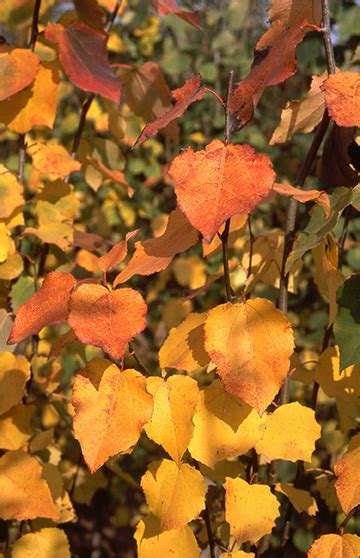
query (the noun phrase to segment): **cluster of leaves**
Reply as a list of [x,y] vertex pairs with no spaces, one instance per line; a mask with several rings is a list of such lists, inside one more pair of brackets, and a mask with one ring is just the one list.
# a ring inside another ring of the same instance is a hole
[[[0,52],[2,79],[0,86],[0,139],[5,164],[0,167],[0,317],[3,333],[0,345],[0,486],[1,550],[3,556],[89,556],[93,550],[105,556],[135,556],[166,556],[198,558],[203,550],[211,557],[295,556],[357,558],[360,552],[356,513],[359,504],[359,472],[360,274],[357,213],[360,209],[359,154],[355,127],[360,125],[360,80],[352,40],[356,5],[337,9],[343,69],[335,68],[327,0],[273,0],[268,7],[242,0],[232,0],[225,8],[212,1],[203,13],[179,7],[175,0],[148,1],[74,0],[74,9],[56,0],[6,0],[0,8],[4,39]],[[277,124],[261,116],[280,101],[287,102]],[[299,226],[295,240],[291,218],[299,204]],[[233,70],[240,70],[244,78],[234,83]],[[299,89],[305,93],[301,100],[289,100]],[[327,132],[321,155],[316,155]],[[250,50],[256,44],[251,66]]]

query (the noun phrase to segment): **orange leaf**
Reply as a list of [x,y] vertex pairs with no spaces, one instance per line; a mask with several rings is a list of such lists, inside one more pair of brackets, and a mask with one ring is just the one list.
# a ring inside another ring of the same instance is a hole
[[258,453],[265,455],[269,460],[280,459],[295,462],[299,460],[310,462],[312,454],[315,449],[315,442],[320,436],[321,432],[321,428],[315,419],[315,413],[312,409],[302,406],[297,402],[293,402],[279,407],[271,414],[266,419],[263,426],[263,435],[256,443],[255,447]]
[[153,406],[153,398],[146,390],[146,380],[140,373],[134,370],[126,370],[122,373],[117,366],[104,359],[93,359],[82,372],[87,375],[77,374],[74,382],[73,389],[72,403],[75,409],[75,415],[73,420],[75,437],[79,442],[86,462],[92,474],[104,464],[109,457],[118,454],[130,453],[133,447],[137,442],[142,428],[150,420]]
[[40,464],[36,458],[30,456],[22,450],[16,451],[8,451],[0,460],[0,517],[5,520],[14,519],[20,521],[40,517],[44,518],[59,519],[59,516],[51,496],[50,490],[45,480],[42,479],[42,469]]
[[355,126],[360,126],[360,74],[353,72],[339,72],[334,75],[329,76],[323,86],[325,90],[325,102],[331,117],[338,126],[350,127]]
[[277,499],[270,491],[270,487],[257,484],[249,484],[240,478],[233,479],[228,477],[225,482],[226,498],[225,502],[226,516],[226,520],[230,525],[230,533],[236,540],[239,545],[247,541],[255,543],[263,536],[271,532],[279,513],[280,504]]
[[182,116],[191,103],[202,99],[205,93],[205,89],[202,83],[200,74],[195,74],[191,79],[187,80],[182,87],[173,91],[172,95],[175,101],[174,105],[171,109],[151,123],[145,126],[133,147],[140,145],[145,141],[153,136],[161,129],[169,125],[173,120]]
[[248,145],[225,145],[221,140],[214,140],[203,150],[195,152],[189,146],[172,161],[169,172],[173,179],[179,207],[187,217],[192,225],[203,234],[206,240],[210,242],[224,222],[233,215],[249,213],[268,195],[274,184],[275,176],[268,155],[258,154]]
[[241,128],[252,119],[253,113],[266,87],[270,85],[276,85],[286,80],[294,74],[296,67],[296,60],[295,51],[296,47],[304,38],[303,26],[307,21],[304,19],[295,21],[290,27],[281,21],[275,21],[271,27],[261,38],[256,46],[254,60],[249,74],[241,81],[236,84],[230,97],[230,109],[233,120],[232,125],[233,129]]
[[146,327],[145,315],[147,311],[147,307],[141,295],[135,290],[128,288],[111,291],[102,286],[95,284],[82,284],[72,295],[70,301],[70,310],[68,321],[80,341],[98,346],[108,353],[114,359],[121,359],[123,355],[128,342]]
[[139,228],[126,234],[125,240],[123,240],[115,244],[108,253],[98,259],[98,266],[101,271],[106,272],[112,268],[116,266],[123,261],[127,254],[127,242],[132,238],[138,234]]
[[0,70],[1,74],[0,91],[0,101],[4,100],[25,88],[34,80],[37,73],[40,62],[40,58],[29,49],[16,49],[6,52],[0,52]]
[[142,275],[147,276],[157,272],[162,271],[168,267],[175,255],[186,250],[196,244],[198,237],[197,233],[183,215],[178,210],[174,210],[169,216],[167,227],[162,236],[135,243],[136,250],[132,258],[124,269],[116,278],[114,282],[114,286],[125,282],[135,275]]
[[50,41],[57,44],[59,48],[59,57],[65,72],[71,81],[81,89],[99,94],[117,103],[120,103],[120,80],[115,76],[111,67],[108,63],[106,45],[107,37],[104,32],[99,32],[82,23],[72,23],[66,27],[58,23],[49,23],[45,30],[45,37]]
[[317,190],[303,190],[290,185],[286,184],[275,183],[273,188],[275,192],[282,195],[291,196],[296,200],[302,203],[305,203],[309,201],[313,201],[322,207],[324,211],[326,216],[329,217],[330,213],[330,200],[328,195],[326,192]]
[[275,307],[273,303],[266,299],[257,298],[241,304],[223,304],[210,310],[205,327],[205,348],[211,359],[217,366],[217,371],[228,392],[242,399],[262,414],[271,402],[281,386],[289,370],[290,358],[294,349],[294,339],[291,326],[284,314]]
[[317,25],[321,25],[322,15],[321,0],[272,0],[268,10],[269,14],[269,19],[272,24],[275,21],[280,21],[288,25],[294,24],[301,18],[305,17],[310,24]]
[[68,315],[68,303],[71,292],[77,282],[71,274],[64,272],[50,272],[46,277],[41,287],[25,304],[21,305],[18,312],[8,340],[8,344],[16,343],[31,335],[36,335],[44,326],[65,322]]
[[352,534],[339,535],[335,534],[329,534],[327,535],[323,535],[315,541],[309,550],[307,556],[309,558],[358,558],[360,554],[360,537]]
[[202,28],[199,15],[197,11],[181,10],[177,4],[175,0],[152,0],[152,3],[155,9],[160,16],[168,15],[169,14],[173,14],[179,17],[200,31]]
[[[124,173],[120,171],[111,169],[107,167],[100,161],[90,157],[91,156],[87,156],[87,164],[88,164],[97,171],[99,171],[104,177],[113,181],[121,186],[126,189],[129,197],[133,196],[134,191],[128,184]],[[97,189],[91,186],[96,191]]]
[[342,508],[346,515],[351,512],[352,509],[360,504],[360,447],[356,447],[345,454],[342,459],[336,462],[334,466],[334,470],[335,474],[338,478],[335,484],[336,492]]

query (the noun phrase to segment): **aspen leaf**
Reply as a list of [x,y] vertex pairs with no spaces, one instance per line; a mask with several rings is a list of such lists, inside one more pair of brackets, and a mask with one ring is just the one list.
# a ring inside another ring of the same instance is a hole
[[106,17],[104,12],[99,6],[96,0],[74,0],[74,4],[78,18],[90,27],[98,30],[102,30],[104,25],[106,21]]
[[305,17],[309,23],[316,25],[321,25],[322,15],[321,0],[272,0],[269,9],[268,8],[269,19],[271,23],[278,21],[291,25],[301,18]]
[[191,104],[202,99],[205,93],[205,89],[202,83],[200,74],[195,74],[192,78],[186,80],[184,85],[180,88],[172,91],[172,96],[175,103],[169,110],[152,122],[146,125],[139,136],[134,145],[134,147],[141,145],[145,141],[156,135],[158,131],[168,126],[174,119],[181,117],[190,105]]
[[340,352],[340,371],[354,364],[360,365],[360,341],[359,337],[360,327],[360,273],[356,273],[348,277],[345,281],[339,288],[337,292],[337,301],[339,308],[334,324],[334,333],[336,342],[339,346]]
[[274,185],[275,174],[272,169],[270,160],[267,155],[257,153],[248,145],[225,145],[221,140],[214,140],[203,150],[195,152],[189,147],[173,159],[169,169],[169,174],[173,179],[179,207],[195,228],[201,232],[207,242],[211,241],[223,223],[233,215],[249,213],[268,195]]
[[24,394],[25,383],[30,379],[30,364],[24,356],[20,355],[14,355],[9,352],[0,352],[0,415],[6,412],[19,402],[22,398]]
[[330,200],[328,195],[326,192],[317,190],[304,190],[292,186],[287,184],[274,183],[274,190],[279,194],[293,197],[297,201],[304,203],[309,201],[313,201],[322,207],[324,211],[326,216],[330,216]]
[[198,238],[198,234],[179,210],[174,210],[169,216],[168,223],[165,232],[161,236],[135,243],[135,252],[132,258],[124,269],[119,273],[114,282],[114,286],[125,282],[135,275],[142,275],[147,276],[157,272],[162,271],[168,267],[175,255],[188,249],[196,243]]
[[35,126],[45,126],[49,128],[53,127],[56,114],[57,95],[57,90],[60,79],[59,72],[55,65],[51,63],[43,62],[40,66],[34,82],[25,89],[5,101],[0,102],[0,121],[4,123],[8,128],[18,133],[23,134],[29,131]]
[[150,511],[159,520],[159,533],[179,528],[184,526],[196,517],[203,510],[205,503],[206,486],[204,479],[199,471],[187,464],[181,464],[180,468],[175,462],[166,459],[151,463],[142,478],[141,485],[144,491],[147,503]]
[[27,337],[38,333],[44,326],[65,322],[68,315],[68,303],[70,294],[76,283],[76,281],[71,274],[63,272],[50,272],[46,277],[40,289],[24,304],[20,308],[18,312],[8,340],[9,344],[21,341]]
[[106,45],[107,37],[104,32],[99,32],[82,23],[72,23],[65,27],[58,23],[49,23],[45,30],[45,37],[50,41],[57,44],[59,51],[59,57],[65,72],[71,81],[81,89],[100,95],[117,103],[120,103],[120,80],[115,76],[111,67],[108,62],[107,57]]
[[290,100],[281,113],[281,120],[278,126],[273,133],[270,141],[270,145],[278,143],[283,143],[290,140],[295,133],[310,133],[320,122],[324,112],[324,99],[325,95],[321,87],[327,77],[327,71],[320,76],[313,76],[309,92],[303,99],[297,100]]
[[339,346],[329,347],[322,353],[316,366],[314,378],[319,384],[327,396],[339,398],[347,401],[352,398],[360,398],[360,365],[352,365],[347,367],[343,370],[340,369],[340,357]]
[[265,455],[270,460],[277,459],[281,459],[294,462],[301,460],[310,462],[312,454],[315,449],[315,442],[320,436],[321,432],[321,428],[315,419],[315,413],[312,409],[302,406],[297,402],[286,404],[281,406],[268,416],[263,426],[263,434],[256,444],[255,447],[258,453]]
[[281,483],[276,485],[276,490],[287,496],[297,512],[300,513],[304,512],[311,516],[315,516],[318,511],[318,507],[315,499],[309,492],[294,487],[293,485],[285,483]]
[[123,261],[127,254],[127,244],[129,240],[138,234],[139,229],[137,229],[128,233],[127,232],[125,239],[117,243],[112,247],[108,253],[98,259],[98,266],[101,271],[106,272],[116,266]]
[[358,73],[354,72],[339,72],[328,77],[323,86],[325,91],[325,102],[329,112],[330,117],[335,121],[338,126],[349,127],[360,126],[360,77]]
[[199,558],[200,554],[200,549],[197,544],[196,538],[191,528],[187,525],[173,530],[160,533],[158,531],[158,522],[154,516],[150,515],[138,523],[134,536],[137,543],[137,554],[138,558],[154,558],[154,556],[164,557],[169,556],[172,558]]
[[22,207],[24,203],[23,190],[23,186],[18,181],[14,174],[1,164],[0,167],[0,219],[7,218],[18,208]]
[[0,101],[4,100],[25,88],[34,80],[38,70],[40,62],[40,58],[29,49],[14,49],[10,51],[0,52],[0,71],[2,77],[0,87]]
[[9,254],[6,260],[2,263],[0,263],[0,280],[5,280],[10,281],[18,277],[22,272],[24,267],[22,257],[17,252],[13,254]]
[[35,143],[29,148],[29,152],[32,158],[34,168],[42,174],[48,174],[56,178],[60,177],[64,178],[72,172],[80,170],[81,164],[73,159],[65,148],[59,144],[51,144]]
[[37,228],[31,227],[27,227],[24,232],[24,234],[32,234],[38,237],[45,243],[53,244],[57,245],[60,249],[65,250],[71,245],[73,238],[73,229],[71,220],[64,216],[59,208],[56,204],[41,200],[36,203],[35,210],[39,226]]
[[177,4],[176,0],[151,0],[154,8],[160,16],[168,15],[173,14],[182,19],[197,29],[201,30],[202,28],[199,15],[197,11],[182,10]]
[[54,436],[54,429],[50,427],[50,429],[38,432],[32,439],[29,446],[31,453],[36,453],[44,450],[50,445],[53,440]]
[[133,196],[134,191],[128,184],[124,173],[118,170],[111,169],[98,160],[88,156],[87,161],[88,166],[86,168],[85,177],[90,187],[96,192],[103,184],[102,180],[99,186],[97,182],[92,182],[87,180],[87,172],[90,166],[97,172],[109,181],[116,182],[114,183],[118,184],[126,190],[129,197]]
[[127,344],[133,337],[142,331],[146,326],[146,317],[147,307],[141,295],[133,289],[126,288],[110,291],[105,287],[95,284],[82,284],[73,293],[70,300],[70,312],[67,321],[74,331],[78,339],[84,343],[92,344],[100,347],[114,359],[122,358]]
[[255,558],[255,554],[251,552],[249,553],[242,551],[233,551],[235,552],[230,552],[222,553],[220,556],[220,558]]
[[69,543],[65,532],[57,528],[50,527],[41,529],[33,533],[28,533],[17,540],[12,550],[12,558],[24,558],[25,555],[28,558],[48,558],[51,556],[58,558],[71,558]]
[[264,419],[260,419],[258,413],[247,404],[226,392],[220,380],[214,380],[212,384],[200,392],[200,400],[193,421],[195,426],[193,436],[189,445],[189,450],[193,458],[213,469],[218,462],[230,457],[235,457],[245,454],[254,446],[261,435],[261,425]]
[[0,517],[5,520],[11,519],[15,519],[19,521],[39,517],[57,519],[58,514],[46,481],[41,478],[42,472],[41,466],[37,460],[21,450],[16,451],[8,451],[0,460],[0,484],[1,488],[0,497]]
[[190,442],[194,428],[193,418],[199,398],[199,391],[196,381],[186,376],[171,376],[166,381],[161,378],[155,377],[148,378],[147,383],[147,390],[154,398],[154,409],[151,419],[144,428],[150,439],[161,445],[168,453],[176,463],[180,466],[182,457]]
[[263,536],[270,533],[275,524],[275,520],[279,517],[279,509],[280,505],[277,499],[271,492],[268,486],[256,484],[251,485],[239,478],[233,479],[227,478],[225,484],[225,514],[226,520],[230,525],[230,533],[236,540],[239,545],[247,541],[255,543]]
[[352,509],[359,505],[360,505],[360,447],[357,447],[345,453],[342,459],[336,462],[334,466],[334,471],[337,478],[335,485],[337,496],[343,510],[346,515],[350,513]]
[[207,365],[210,359],[205,350],[204,345],[204,326],[207,317],[206,313],[199,314],[191,313],[186,318],[179,326],[172,328],[167,338],[159,351],[160,368],[174,368],[178,370],[183,370],[191,372]]
[[249,74],[241,81],[236,84],[230,96],[230,109],[233,121],[232,125],[233,129],[241,128],[251,120],[254,111],[266,87],[270,85],[276,85],[283,82],[294,74],[296,67],[296,60],[295,51],[296,47],[304,38],[303,26],[307,23],[305,19],[295,21],[291,26],[280,20],[274,22],[261,38],[256,46],[254,60]]
[[211,359],[217,365],[217,371],[227,391],[233,395],[240,398],[262,414],[271,402],[281,386],[289,370],[290,358],[294,349],[294,340],[291,326],[284,314],[275,307],[272,302],[266,299],[257,298],[241,304],[225,304],[217,306],[209,311],[205,327],[205,348]]
[[64,489],[64,484],[61,472],[57,466],[51,463],[44,463],[43,468],[43,477],[46,481],[50,489],[51,494],[59,515],[59,518],[54,522],[59,523],[64,523],[75,520],[76,515],[68,494]]
[[[90,367],[90,377],[86,377],[81,374],[77,374],[73,388],[72,403],[75,409],[75,415],[73,420],[75,437],[79,442],[86,462],[91,472],[94,472],[105,463],[108,458],[118,454],[129,453],[138,440],[142,427],[150,420],[153,407],[153,398],[146,390],[146,382],[144,377],[138,372],[134,370],[127,370],[122,373],[116,365],[102,359],[97,359]],[[93,375],[97,378],[94,385]]]
[[6,414],[0,416],[0,449],[13,450],[17,450],[24,446],[24,445],[30,438],[32,434],[30,422],[35,410],[35,406],[31,405],[27,406],[23,405],[17,405],[9,410]]
[[7,228],[5,224],[0,222],[0,264],[7,260],[9,254],[13,254],[15,251],[15,246],[14,242],[11,237],[11,231]]
[[329,534],[327,535],[323,535],[315,541],[309,550],[307,556],[309,558],[327,558],[331,557],[338,558],[358,558],[360,553],[360,537],[352,534],[339,535],[335,534]]

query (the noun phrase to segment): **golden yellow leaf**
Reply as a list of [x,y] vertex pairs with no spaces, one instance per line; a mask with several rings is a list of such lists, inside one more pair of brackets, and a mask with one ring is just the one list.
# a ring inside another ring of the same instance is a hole
[[227,391],[243,400],[262,414],[272,401],[282,384],[289,370],[290,358],[294,349],[294,339],[291,326],[285,315],[275,307],[273,303],[266,299],[257,298],[240,304],[227,303],[216,307],[209,311],[205,327],[205,348],[211,359],[216,364],[218,373]]
[[16,177],[12,172],[2,165],[0,165],[0,219],[7,218],[18,208],[24,205],[23,191],[23,186],[18,181]]
[[336,462],[334,466],[334,471],[337,478],[335,485],[336,492],[342,508],[346,515],[356,506],[360,505],[360,446],[358,446],[345,453],[342,459]]
[[0,279],[5,280],[12,280],[18,277],[22,272],[24,267],[22,258],[20,254],[15,253],[7,256],[6,262],[0,263]]
[[75,437],[80,443],[85,460],[91,471],[95,472],[110,457],[117,454],[129,453],[138,440],[142,428],[151,418],[153,407],[153,398],[146,390],[146,380],[140,373],[134,370],[127,370],[123,372],[114,364],[104,359],[95,359],[87,365],[85,372],[88,376],[77,374],[74,384],[72,402],[75,409],[75,415],[73,421]]
[[27,406],[23,405],[17,405],[9,410],[9,411],[0,417],[0,449],[15,450],[20,449],[30,438],[32,433],[31,431],[30,422],[36,406],[32,405]]
[[151,463],[142,478],[141,485],[144,491],[147,503],[150,511],[158,520],[159,533],[182,527],[195,518],[201,511],[204,507],[206,490],[205,480],[199,471],[187,464],[181,464],[180,468],[175,462],[165,459]]
[[243,454],[253,447],[261,435],[261,425],[263,421],[255,410],[238,398],[225,391],[223,385],[219,380],[214,380],[212,384],[200,392],[200,401],[193,420],[195,425],[194,433],[189,445],[189,450],[193,458],[212,468],[219,462],[229,457],[235,457]]
[[150,439],[161,445],[178,465],[180,465],[182,457],[188,446],[194,430],[193,418],[199,398],[199,392],[197,382],[189,377],[183,376],[171,376],[166,381],[158,377],[150,377],[147,381],[147,390],[154,398],[154,408],[152,418],[145,427],[145,430]]
[[316,477],[316,489],[319,493],[321,497],[326,503],[326,504],[329,509],[338,513],[341,513],[341,510],[336,493],[335,484],[335,480],[327,475],[323,474]]
[[182,527],[161,533],[158,532],[158,522],[154,516],[150,515],[138,523],[134,537],[137,543],[138,558],[150,558],[159,557],[163,558],[167,557],[176,558],[199,558],[200,554],[200,548],[198,547],[196,539],[190,527],[186,525]]
[[173,264],[173,272],[179,285],[192,289],[196,289],[204,285],[207,279],[205,262],[197,255],[193,255],[188,257],[178,257]]
[[34,168],[42,174],[49,175],[54,178],[64,178],[72,172],[80,170],[81,166],[80,162],[74,160],[66,149],[62,145],[53,143],[34,143],[27,149],[32,158]]
[[287,496],[289,500],[297,512],[300,513],[304,512],[311,516],[315,516],[318,511],[318,507],[315,499],[310,493],[305,490],[299,489],[290,484],[285,483],[281,483],[276,485],[276,490]]
[[52,557],[61,558],[71,558],[69,543],[65,532],[57,528],[50,527],[41,529],[33,533],[28,533],[17,540],[12,550],[12,558],[24,558],[25,556],[28,558],[48,558]]
[[5,262],[9,254],[13,254],[15,251],[15,246],[14,242],[11,237],[11,233],[7,226],[3,223],[0,223],[0,263]]
[[255,446],[257,452],[266,456],[269,460],[280,459],[296,462],[297,460],[301,460],[310,462],[312,454],[315,449],[315,442],[320,436],[321,432],[321,428],[315,419],[315,411],[296,402],[293,402],[277,408],[272,414],[268,415],[263,427],[263,435],[257,442]]
[[51,494],[56,506],[58,512],[59,518],[54,521],[57,523],[65,523],[74,520],[76,516],[75,511],[71,502],[68,494],[64,489],[63,479],[58,467],[50,463],[45,463],[43,466],[43,477],[46,481],[50,489]]
[[35,126],[45,126],[49,128],[53,127],[56,114],[57,94],[57,89],[60,79],[59,71],[56,65],[50,62],[42,62],[40,66],[34,82],[26,88],[4,101],[0,101],[0,122],[3,122],[8,128],[17,133],[24,134],[29,131]]
[[239,545],[247,541],[255,543],[263,536],[270,533],[275,524],[275,520],[279,517],[279,509],[280,505],[277,499],[271,492],[269,486],[254,484],[249,484],[242,479],[238,478],[235,479],[227,478],[225,484],[226,495],[225,500],[226,520],[230,525],[230,533],[236,540]]
[[58,514],[46,481],[42,479],[42,469],[37,459],[30,456],[21,450],[7,452],[0,460],[0,517],[5,520],[10,519],[15,519],[19,520],[32,519],[39,517],[57,519]]
[[206,313],[197,314],[191,312],[179,326],[172,328],[159,353],[160,368],[173,368],[190,372],[207,365],[210,359],[205,350],[204,345],[204,325],[207,317]]
[[14,355],[9,352],[2,352],[0,355],[0,415],[4,413],[19,402],[22,399],[26,382],[30,379],[30,364],[24,356],[20,355]]
[[315,541],[309,550],[307,556],[309,558],[358,558],[360,554],[360,537],[356,535],[352,534],[339,535],[335,534],[329,534],[327,535],[323,535]]
[[312,250],[315,266],[313,273],[313,277],[316,285],[320,293],[329,303],[329,310],[328,327],[334,322],[337,313],[336,292],[339,286],[344,282],[345,278],[338,268],[338,250],[335,238],[329,234],[321,241],[321,243]]

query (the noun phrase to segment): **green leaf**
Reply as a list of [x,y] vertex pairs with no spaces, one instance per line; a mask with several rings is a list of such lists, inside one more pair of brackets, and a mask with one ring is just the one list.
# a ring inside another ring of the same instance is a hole
[[330,201],[330,215],[326,216],[323,209],[317,205],[311,212],[310,220],[305,228],[297,237],[295,242],[295,246],[288,258],[286,264],[286,274],[291,269],[295,262],[299,260],[305,253],[319,244],[324,236],[330,232],[335,227],[342,212],[352,201],[352,190],[348,188],[342,187],[336,189],[331,196]]
[[352,365],[360,364],[360,274],[354,274],[347,279],[339,288],[337,292],[337,302],[339,306],[339,310],[334,323],[334,332],[336,343],[339,347],[340,353],[340,371]]

